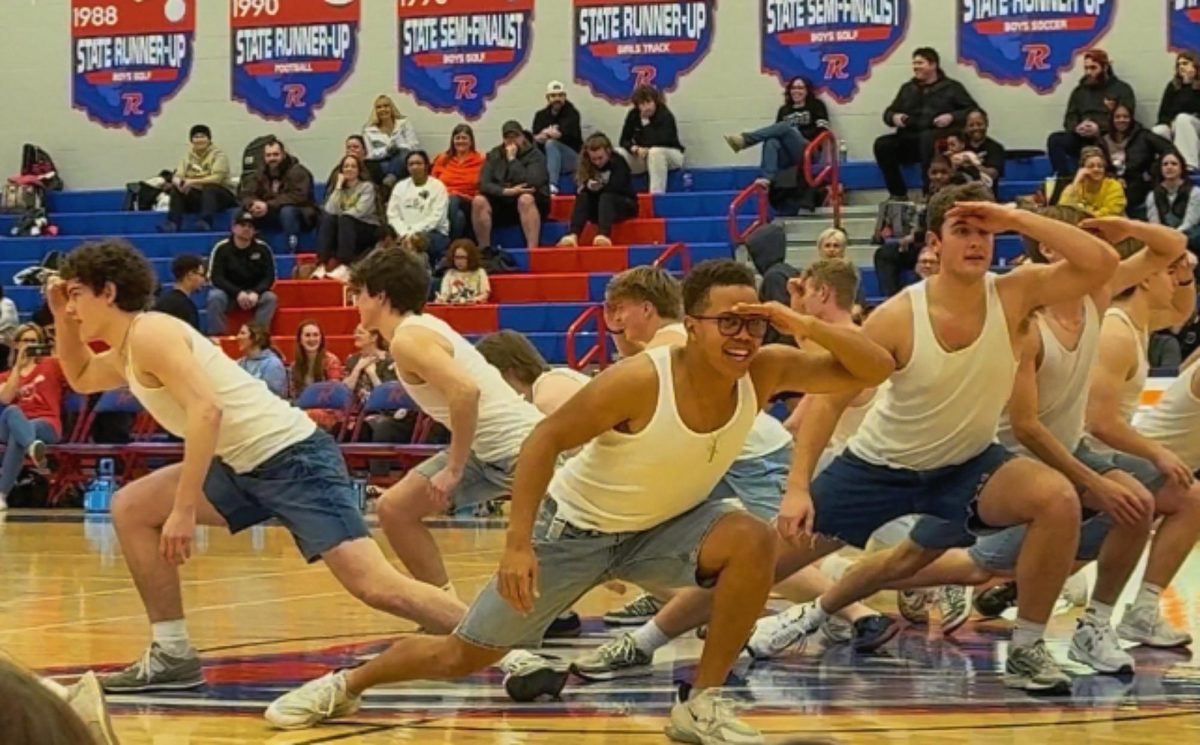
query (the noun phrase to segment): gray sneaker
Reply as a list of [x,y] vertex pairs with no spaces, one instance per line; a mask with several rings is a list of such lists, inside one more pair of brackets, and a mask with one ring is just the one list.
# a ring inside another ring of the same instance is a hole
[[83,722],[97,745],[118,745],[118,740],[109,717],[103,691],[97,678],[93,672],[88,671],[74,684],[68,687],[66,702]]
[[1071,660],[1086,665],[1103,674],[1120,675],[1132,675],[1135,669],[1135,662],[1132,656],[1121,647],[1118,637],[1108,621],[1102,621],[1086,612],[1078,621],[1076,630],[1073,635],[1068,655]]
[[1003,678],[1005,686],[1037,693],[1049,693],[1070,692],[1071,680],[1047,649],[1043,640],[1039,640],[1031,646],[1012,648],[1007,659]]
[[1163,618],[1156,607],[1139,607],[1127,604],[1125,613],[1115,633],[1123,640],[1151,647],[1167,649],[1190,645],[1192,641],[1191,635],[1172,626]]
[[650,594],[642,594],[637,597],[618,610],[607,613],[603,616],[603,622],[608,625],[621,626],[639,626],[652,619],[664,605]]
[[601,681],[650,675],[653,656],[636,647],[632,634],[625,634],[608,642],[573,662],[572,670],[580,677],[590,681]]
[[190,647],[183,656],[177,657],[169,654],[157,643],[152,643],[140,659],[121,671],[101,677],[100,683],[106,693],[130,693],[195,689],[205,685],[200,659],[195,649]]
[[941,617],[941,629],[943,636],[951,636],[970,618],[972,610],[973,587],[967,586],[950,585],[941,587],[937,592],[936,601]]

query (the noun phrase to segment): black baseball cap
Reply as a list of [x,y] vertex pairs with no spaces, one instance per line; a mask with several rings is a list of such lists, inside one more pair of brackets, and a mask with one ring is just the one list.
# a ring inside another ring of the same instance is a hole
[[249,211],[241,211],[235,217],[234,224],[254,224],[255,220],[254,216]]

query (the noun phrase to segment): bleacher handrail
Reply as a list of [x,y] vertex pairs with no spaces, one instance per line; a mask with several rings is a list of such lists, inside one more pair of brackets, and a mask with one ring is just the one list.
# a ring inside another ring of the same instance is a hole
[[[596,364],[600,369],[604,369],[608,363],[608,348],[607,329],[604,316],[604,304],[596,304],[583,311],[569,326],[566,335],[566,353],[567,363],[570,368],[577,370],[581,370],[592,364]],[[576,353],[576,338],[583,328],[594,316],[596,323],[596,333],[597,341],[581,356]]]
[[[735,196],[731,202],[728,213],[728,226],[731,243],[736,246],[743,244],[749,235],[760,227],[768,223],[769,219],[768,189],[759,182],[756,181],[746,187]],[[739,211],[743,204],[751,198],[757,198],[756,207],[756,218],[743,230],[738,230],[738,217]]]
[[[815,189],[827,185],[829,190],[829,203],[833,211],[833,223],[835,227],[841,227],[842,192],[840,178],[840,142],[836,134],[831,129],[824,129],[818,136],[808,143],[804,152],[802,168],[805,180],[810,187]],[[824,166],[814,174],[814,163],[818,161],[817,155],[823,155]]]
[[654,268],[661,268],[674,256],[679,255],[682,269],[685,272],[690,271],[691,263],[690,253],[685,242],[678,241],[669,245],[657,256],[653,262]]

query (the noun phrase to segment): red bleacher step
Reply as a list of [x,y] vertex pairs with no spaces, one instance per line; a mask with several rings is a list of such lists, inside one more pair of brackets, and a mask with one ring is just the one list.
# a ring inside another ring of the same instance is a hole
[[529,254],[530,273],[619,272],[628,268],[628,247],[622,246],[602,247],[582,246],[577,248],[563,247],[530,249]]
[[492,292],[491,299],[499,304],[512,303],[555,302],[586,302],[589,298],[589,273],[556,273],[554,274],[516,274],[491,276],[490,281]]
[[[272,325],[272,335],[293,335],[302,322],[313,321],[318,323],[326,335],[352,335],[359,322],[359,313],[355,307],[336,308],[282,308],[277,312]],[[431,304],[425,307],[426,312],[445,321],[462,334],[489,333],[498,329],[498,306],[491,304],[467,305],[443,305]]]
[[272,289],[278,297],[279,308],[303,307],[308,308],[345,307],[345,285],[334,280],[325,279],[323,280],[278,280]]
[[[553,196],[549,216],[551,220],[566,222],[570,221],[576,197],[572,195],[561,195]],[[637,217],[642,218],[654,218],[654,208],[653,195],[646,193],[638,195],[639,211]]]

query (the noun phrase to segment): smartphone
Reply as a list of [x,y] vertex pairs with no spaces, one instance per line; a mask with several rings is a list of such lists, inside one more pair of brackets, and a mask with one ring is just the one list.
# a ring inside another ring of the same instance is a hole
[[53,352],[53,345],[49,344],[32,344],[26,347],[26,355],[31,358],[43,358],[52,356]]

